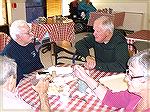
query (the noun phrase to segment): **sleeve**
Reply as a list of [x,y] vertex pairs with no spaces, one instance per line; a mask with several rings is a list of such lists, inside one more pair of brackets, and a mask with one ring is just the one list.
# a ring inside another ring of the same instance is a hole
[[95,60],[97,61],[96,68],[96,69],[104,71],[115,72],[125,72],[125,71],[127,67],[127,62],[129,58],[128,51],[128,46],[126,40],[122,40],[121,42],[117,43],[117,44],[115,48],[115,56],[116,60],[112,62],[106,63],[101,62],[100,60]]
[[141,98],[140,96],[130,93],[126,90],[127,91],[113,92],[110,90],[108,90],[102,102],[102,103],[111,107],[122,108],[126,108],[124,109],[129,111],[130,109],[130,111],[135,109],[135,108],[139,102]]
[[81,2],[80,4],[79,2],[78,8],[79,12],[85,12],[86,14],[86,9],[87,11],[85,4],[86,3]]
[[75,45],[76,50],[81,56],[86,57],[89,55],[90,55],[89,50],[90,48],[94,47],[94,42],[95,44],[94,40],[94,36],[92,35],[87,35],[87,37],[85,37],[81,40],[78,41]]
[[13,57],[11,52],[13,51],[8,49],[10,48],[5,47],[1,54],[2,56],[6,56],[10,58],[14,58]]

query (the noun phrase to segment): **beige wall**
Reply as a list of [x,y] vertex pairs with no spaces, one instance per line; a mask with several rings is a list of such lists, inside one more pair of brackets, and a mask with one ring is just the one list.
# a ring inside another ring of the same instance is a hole
[[[116,11],[123,11],[128,12],[143,13],[143,14],[142,18],[141,15],[139,14],[129,14],[131,13],[126,14],[126,19],[124,24],[125,28],[130,29],[138,30],[141,29],[149,29],[150,31],[150,13],[147,12],[150,12],[150,2],[147,0],[114,0],[91,0],[93,4],[97,9],[101,8],[105,8],[105,7],[109,8],[109,7],[114,9]],[[21,19],[26,20],[25,0],[7,0],[9,8],[9,23],[17,19]],[[64,15],[64,16],[69,14],[69,8],[68,4],[74,0],[62,0],[62,15]],[[17,8],[15,9],[10,8],[12,2],[16,2],[17,4]],[[142,20],[140,19],[144,19]],[[142,21],[142,23],[140,22]]]
[[[26,20],[26,16],[25,1],[27,0],[7,0],[8,12],[9,22],[10,24],[15,20],[19,19]],[[17,6],[14,10],[11,6],[13,6],[10,4],[15,3],[17,4]]]
[[[127,12],[125,16],[125,19],[123,27],[124,29],[137,31],[138,30],[145,29],[149,29],[150,31],[150,13],[147,12],[150,12],[150,4],[149,0],[91,0],[91,1],[96,8],[98,9],[107,8],[111,8],[115,10],[116,11],[123,11]],[[68,15],[69,11],[67,5],[66,6],[63,10],[63,15]],[[63,3],[64,4],[68,4],[72,1],[74,0],[64,0]]]
[[125,16],[124,26],[123,24],[124,29],[137,31],[138,30],[146,29],[150,29],[148,23],[149,16],[148,15],[148,9],[150,5],[149,4],[148,0],[125,0],[121,2],[120,0],[102,0],[100,1],[90,0],[93,1],[93,5],[98,9],[105,8],[111,8],[115,10],[116,11],[123,11],[127,12]]

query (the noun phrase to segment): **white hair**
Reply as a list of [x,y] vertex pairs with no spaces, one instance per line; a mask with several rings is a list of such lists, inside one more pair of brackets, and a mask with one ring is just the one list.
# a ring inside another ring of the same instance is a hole
[[144,50],[136,54],[132,57],[130,58],[128,62],[128,66],[132,65],[132,63],[136,62],[137,65],[139,65],[141,71],[143,71],[143,75],[146,77],[149,77],[150,79],[150,49],[145,49],[147,50]]
[[95,20],[96,21],[102,21],[102,27],[101,25],[102,28],[107,30],[108,29],[112,34],[114,30],[114,25],[112,19],[112,17],[106,16],[101,16],[101,17]]
[[12,39],[15,40],[17,39],[16,34],[19,34],[21,30],[20,31],[20,27],[25,26],[23,25],[27,25],[27,22],[23,20],[16,20],[11,24],[10,29],[10,34]]
[[9,58],[5,56],[0,56],[0,85],[2,85],[6,82],[9,77],[13,75],[15,77],[17,76],[17,72],[16,74],[17,70],[17,65],[14,61],[14,60]]

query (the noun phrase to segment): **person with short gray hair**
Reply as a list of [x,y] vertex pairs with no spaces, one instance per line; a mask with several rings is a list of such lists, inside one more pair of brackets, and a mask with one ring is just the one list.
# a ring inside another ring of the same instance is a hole
[[[86,58],[85,66],[87,69],[91,69],[95,68],[98,70],[104,71],[107,72],[125,72],[125,71],[127,67],[127,62],[129,58],[128,50],[128,46],[127,41],[123,34],[120,32],[114,29],[114,25],[111,18],[108,16],[101,16],[101,17],[95,20],[94,23],[94,27],[93,25],[94,32],[93,34],[89,34],[85,37],[77,42],[75,45],[75,46],[77,53]],[[91,56],[90,52],[89,51],[90,47],[94,49],[95,57]]]
[[129,59],[128,64],[129,68],[126,73],[124,79],[128,86],[127,90],[123,91],[115,92],[104,86],[101,82],[97,82],[92,78],[90,76],[81,66],[75,64],[74,71],[77,77],[84,81],[91,89],[95,94],[102,102],[103,104],[108,106],[111,107],[115,107],[118,109],[124,108],[124,111],[127,112],[150,112],[150,49],[147,49],[143,51],[138,53]]
[[36,70],[40,69],[44,67],[41,62],[39,55],[39,54],[36,50],[34,45],[32,41],[33,41],[33,37],[34,38],[30,28],[27,22],[23,20],[16,20],[11,24],[10,29],[10,34],[12,39],[10,41],[6,46],[2,52],[1,55],[6,55],[6,56],[11,58],[14,59],[17,64],[17,84],[18,84],[20,80],[24,77],[23,74],[28,74]]
[[[0,93],[2,98],[0,98],[2,103],[1,102],[0,110],[3,111],[11,111],[13,110],[23,112],[21,111],[31,112],[33,111],[32,107],[24,101],[16,96],[15,91],[16,93],[16,86],[17,70],[17,66],[16,62],[12,59],[9,58],[5,56],[0,56]],[[49,107],[47,91],[49,86],[49,81],[48,76],[47,78],[39,81],[37,85],[34,86],[34,89],[39,95],[41,103],[41,110],[45,112],[50,112],[50,108]]]

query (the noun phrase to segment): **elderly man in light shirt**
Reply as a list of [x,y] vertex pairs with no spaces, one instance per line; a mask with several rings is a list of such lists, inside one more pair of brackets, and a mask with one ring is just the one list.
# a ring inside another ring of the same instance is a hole
[[[26,111],[24,112],[29,112],[33,111],[32,107],[24,101],[23,100],[18,98],[15,94],[16,84],[17,72],[16,74],[17,69],[17,65],[14,61],[13,59],[8,58],[4,56],[0,56],[0,91],[1,95],[0,96],[4,96],[0,99],[4,99],[0,102],[4,104],[1,104],[1,111],[12,111],[16,112],[20,111],[21,112]],[[48,112],[50,111],[49,106],[48,99],[48,95],[45,93],[47,93],[49,81],[46,79],[42,80],[41,79],[35,87],[34,86],[35,91],[39,94],[41,103],[41,111]]]

